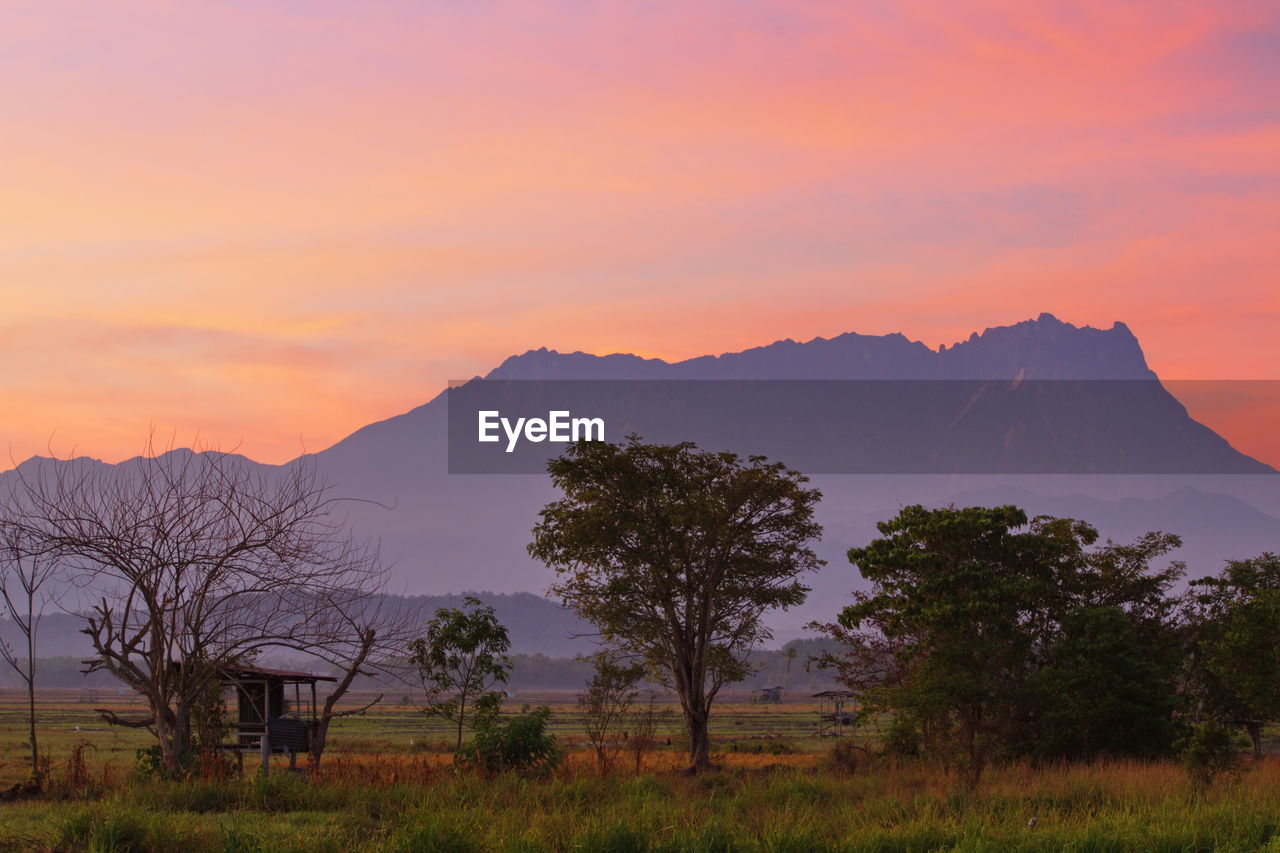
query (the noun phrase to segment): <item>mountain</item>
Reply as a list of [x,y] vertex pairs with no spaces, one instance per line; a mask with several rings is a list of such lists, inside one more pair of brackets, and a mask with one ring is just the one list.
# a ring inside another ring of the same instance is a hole
[[[508,358],[478,382],[448,390],[409,412],[366,426],[309,458],[341,495],[364,499],[349,506],[352,526],[383,541],[383,553],[395,562],[395,594],[441,594],[476,588],[506,593],[545,591],[553,575],[524,551],[539,508],[556,496],[545,476],[521,474],[451,475],[448,439],[450,400],[462,400],[467,388],[509,385],[544,393],[570,382],[626,383],[621,427],[641,427],[649,440],[695,438],[703,442],[763,441],[800,435],[792,454],[773,454],[794,465],[815,447],[837,449],[855,464],[867,464],[868,454],[893,463],[880,475],[814,477],[825,496],[818,513],[828,532],[818,549],[830,564],[810,580],[816,591],[805,607],[773,618],[781,639],[793,637],[808,620],[831,618],[858,581],[843,552],[875,535],[874,522],[889,517],[904,503],[1016,502],[1035,512],[1061,512],[1084,518],[1119,540],[1156,527],[1183,535],[1193,575],[1217,570],[1222,559],[1280,547],[1280,477],[1264,464],[1239,453],[1211,430],[1191,419],[1182,405],[1160,386],[1132,332],[1122,322],[1105,329],[1075,327],[1047,314],[1012,326],[992,328],[936,350],[898,334],[871,336],[852,333],[800,343],[786,340],[739,352],[672,362],[621,354],[599,356],[539,349]],[[805,389],[807,411],[794,410],[757,394],[772,383],[785,389]],[[915,389],[895,401],[898,421],[866,403],[870,394],[898,394],[901,388]],[[922,447],[931,448],[927,466],[909,476],[900,476]],[[754,433],[725,429],[726,413],[747,419]],[[1128,463],[1137,473],[1118,477]]]
[[1036,319],[972,334],[967,340],[935,350],[897,333],[877,337],[849,332],[830,339],[818,337],[802,344],[789,339],[735,353],[699,357],[673,363],[626,354],[599,356],[578,352],[565,354],[543,348],[510,357],[483,378],[493,380],[650,380],[673,379],[729,380],[886,380],[905,379],[968,380],[1032,379],[1053,380],[1154,380],[1138,341],[1125,324],[1117,322],[1107,330],[1072,326],[1045,312]]

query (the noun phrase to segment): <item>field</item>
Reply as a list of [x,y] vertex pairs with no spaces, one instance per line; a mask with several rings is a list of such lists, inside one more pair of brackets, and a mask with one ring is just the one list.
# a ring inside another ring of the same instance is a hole
[[[338,721],[322,769],[312,779],[290,773],[279,758],[270,776],[164,783],[135,776],[135,751],[148,743],[146,732],[108,728],[93,715],[92,707],[130,708],[129,698],[110,691],[42,691],[41,730],[56,785],[49,797],[0,805],[0,850],[327,851],[837,851],[1009,850],[1280,851],[1280,761],[1269,757],[1199,795],[1176,764],[1124,763],[1035,768],[1019,765],[995,769],[977,790],[964,793],[950,774],[934,766],[877,764],[842,767],[831,758],[832,738],[814,738],[815,707],[808,700],[757,706],[742,696],[730,696],[715,717],[716,771],[698,778],[684,777],[677,722],[672,718],[640,774],[625,766],[606,778],[598,775],[583,741],[571,694],[533,694],[509,700],[512,711],[526,703],[553,707],[553,726],[569,755],[552,779],[484,778],[452,771],[444,725],[426,722],[416,710],[393,696],[366,715]],[[20,696],[0,692],[0,782],[7,786],[25,775]]]

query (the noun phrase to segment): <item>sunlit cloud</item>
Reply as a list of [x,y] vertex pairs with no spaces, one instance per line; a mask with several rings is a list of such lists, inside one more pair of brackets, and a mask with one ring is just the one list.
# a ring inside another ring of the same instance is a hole
[[1048,310],[1076,324],[1129,323],[1160,374],[1178,378],[1275,377],[1280,257],[1280,11],[1268,3],[824,3],[301,3],[76,4],[54,0],[0,10],[0,141],[0,363],[6,415],[0,438],[20,458],[65,435],[82,451],[112,459],[135,453],[148,424],[196,432],[270,462],[328,445],[359,426],[425,402],[450,379],[484,372],[511,353],[538,346],[677,358],[846,331],[901,332],[934,346]]

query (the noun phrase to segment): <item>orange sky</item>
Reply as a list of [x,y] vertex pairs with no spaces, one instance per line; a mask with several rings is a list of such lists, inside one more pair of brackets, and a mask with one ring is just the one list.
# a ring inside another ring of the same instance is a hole
[[339,2],[335,0],[75,3],[44,0],[0,6],[0,440],[17,459],[48,448],[115,460],[138,451],[151,424],[278,462],[429,399],[450,379],[485,371],[509,354],[537,346],[680,357],[739,349],[785,337],[901,331],[934,346],[1048,310],[1075,324],[1129,323],[1159,373],[1172,378],[1280,378],[1280,11],[1273,2],[807,2]]

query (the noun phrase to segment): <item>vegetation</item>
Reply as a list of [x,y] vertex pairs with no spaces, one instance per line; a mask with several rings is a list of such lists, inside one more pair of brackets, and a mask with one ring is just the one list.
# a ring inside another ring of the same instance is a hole
[[862,696],[864,715],[894,711],[897,742],[918,744],[926,753],[955,764],[969,784],[975,784],[992,759],[1024,756],[1053,760],[1124,756],[1151,757],[1168,753],[1176,736],[1174,676],[1180,661],[1168,590],[1183,572],[1179,564],[1152,571],[1151,562],[1179,544],[1176,537],[1152,532],[1131,545],[1096,544],[1097,532],[1083,521],[1042,517],[1030,521],[1016,506],[929,509],[913,505],[879,526],[883,537],[848,554],[874,588],[842,612],[832,631],[850,647],[846,655],[826,658]]
[[46,590],[56,582],[59,564],[30,545],[20,528],[0,522],[0,601],[3,605],[2,615],[17,628],[23,641],[20,652],[7,642],[0,640],[0,658],[21,680],[27,692],[27,721],[31,766],[31,783],[38,787],[42,781],[36,707],[36,683],[38,664],[36,652],[38,631],[43,611],[53,603]]
[[461,608],[440,608],[426,627],[426,634],[408,644],[410,659],[417,668],[424,690],[427,713],[450,721],[456,725],[456,750],[462,750],[464,729],[469,714],[483,723],[490,722],[500,707],[502,694],[492,689],[495,685],[506,682],[510,675],[511,665],[507,655],[510,643],[506,629],[497,619],[493,608],[485,606],[478,598],[467,596]]
[[600,773],[608,773],[612,766],[614,757],[620,748],[620,736],[625,736],[619,729],[628,719],[630,709],[638,693],[638,685],[644,674],[643,666],[636,663],[627,664],[621,661],[618,654],[609,650],[602,650],[590,657],[594,670],[584,692],[578,696],[578,705],[583,717],[584,727],[589,743],[595,752]]
[[822,533],[812,514],[821,493],[805,487],[807,477],[763,458],[699,451],[693,444],[647,445],[632,435],[625,445],[581,441],[547,465],[553,483],[565,496],[543,508],[529,552],[555,569],[559,578],[551,591],[598,629],[607,642],[645,661],[656,678],[671,686],[679,699],[689,737],[691,772],[706,769],[710,763],[709,718],[716,696],[724,685],[740,681],[749,671],[745,656],[770,636],[760,617],[768,610],[801,604],[808,590],[797,578],[822,564],[808,545]]

